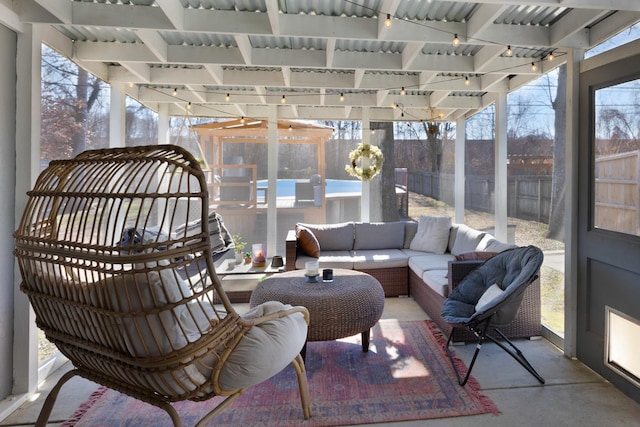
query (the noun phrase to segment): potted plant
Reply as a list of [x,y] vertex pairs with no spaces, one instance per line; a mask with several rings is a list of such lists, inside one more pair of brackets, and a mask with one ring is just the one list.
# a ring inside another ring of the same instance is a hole
[[242,263],[243,259],[243,251],[247,244],[242,238],[240,235],[236,234],[232,236],[232,241],[234,245],[235,259],[238,264]]
[[251,252],[245,252],[244,257],[244,262],[246,263],[250,263],[252,260],[251,256]]

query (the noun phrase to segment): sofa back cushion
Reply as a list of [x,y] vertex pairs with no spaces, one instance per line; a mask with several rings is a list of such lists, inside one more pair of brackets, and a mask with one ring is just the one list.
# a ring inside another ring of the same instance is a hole
[[512,249],[517,247],[517,245],[506,243],[504,243],[496,239],[494,239],[488,243],[486,247],[486,251],[497,252],[502,252],[508,249]]
[[445,253],[449,239],[449,233],[451,226],[451,217],[440,217],[420,216],[418,223],[418,227],[415,235],[410,245],[410,249],[439,254]]
[[456,224],[453,228],[452,233],[452,237],[455,233],[452,246],[450,243],[450,252],[454,255],[459,255],[463,253],[471,252],[475,251],[482,238],[486,233],[472,228],[464,224]]
[[315,236],[320,246],[320,251],[352,250],[355,230],[354,222],[344,222],[346,223],[328,224],[315,224],[299,223],[312,232]]
[[405,227],[403,248],[405,249],[409,249],[412,241],[417,231],[418,223],[414,221],[404,221]]
[[402,249],[404,241],[405,226],[403,222],[398,222],[374,223],[355,223],[355,237],[353,250],[359,250],[394,249]]

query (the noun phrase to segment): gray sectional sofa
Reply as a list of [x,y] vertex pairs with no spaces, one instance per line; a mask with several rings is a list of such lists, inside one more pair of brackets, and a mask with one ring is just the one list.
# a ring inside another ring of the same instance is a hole
[[[411,295],[447,335],[452,328],[440,315],[441,308],[451,289],[473,268],[483,262],[482,258],[515,246],[498,241],[491,234],[471,228],[463,224],[451,224],[449,219],[448,229],[444,221],[437,226],[440,235],[423,234],[429,227],[414,221],[403,221],[383,223],[348,222],[336,224],[298,224],[295,229],[288,232],[286,244],[286,270],[304,269],[306,261],[317,260],[321,268],[342,268],[363,271],[375,277],[381,284],[387,297]],[[516,321],[502,330],[511,338],[520,338],[540,335],[540,298],[539,279],[528,288]],[[456,329],[454,341],[466,341],[474,339],[473,335],[461,329]]]

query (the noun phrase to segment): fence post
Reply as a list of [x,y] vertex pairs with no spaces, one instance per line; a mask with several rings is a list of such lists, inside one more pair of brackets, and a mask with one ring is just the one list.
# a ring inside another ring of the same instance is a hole
[[538,222],[542,222],[542,180],[538,178],[538,190],[537,188],[538,194],[537,202],[538,204]]

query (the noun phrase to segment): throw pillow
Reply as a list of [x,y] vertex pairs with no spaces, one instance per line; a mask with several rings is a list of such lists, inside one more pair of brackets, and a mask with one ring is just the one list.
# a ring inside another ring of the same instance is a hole
[[455,239],[452,245],[450,245],[450,252],[454,255],[458,255],[467,252],[475,251],[478,244],[486,233],[469,227],[464,224],[458,224],[456,228]]
[[504,292],[499,286],[498,284],[493,284],[485,291],[478,301],[475,307],[476,312],[480,312],[491,306],[495,300],[501,296]]
[[310,256],[315,258],[319,258],[320,254],[320,246],[315,234],[305,227],[297,224],[296,229],[296,236],[301,249],[305,255]]
[[455,256],[456,261],[482,260],[486,260],[498,254],[494,252],[474,251],[476,252],[468,252],[460,254]]
[[420,216],[417,231],[410,245],[410,249],[439,254],[444,254],[447,248],[449,237],[449,231],[451,227],[451,217],[438,217]]

